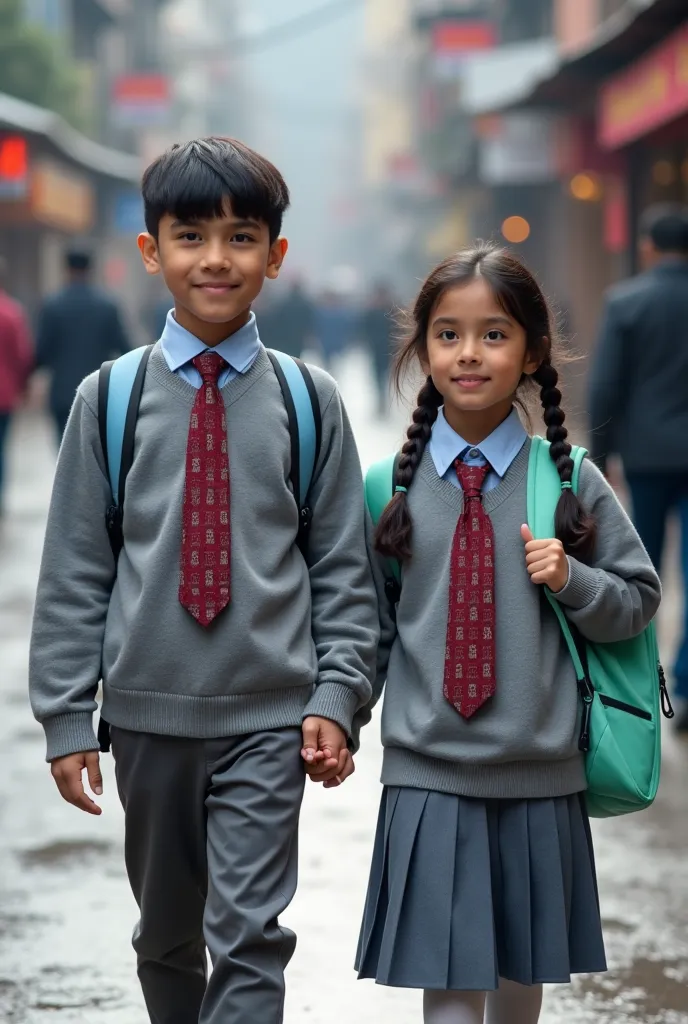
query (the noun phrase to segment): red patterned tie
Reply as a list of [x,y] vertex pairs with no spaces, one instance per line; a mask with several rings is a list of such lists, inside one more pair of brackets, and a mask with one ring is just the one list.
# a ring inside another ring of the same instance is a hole
[[490,470],[489,466],[469,466],[457,459],[454,465],[463,491],[464,506],[455,531],[451,555],[447,636],[444,681],[444,696],[464,718],[469,719],[495,692],[494,532],[491,520],[483,508],[481,492],[482,486]]
[[179,601],[201,625],[208,626],[230,601],[230,486],[225,407],[218,381],[220,374],[229,365],[217,353],[205,353],[193,359],[193,364],[201,375],[203,383],[197,394],[191,415],[187,446],[186,477],[182,520]]

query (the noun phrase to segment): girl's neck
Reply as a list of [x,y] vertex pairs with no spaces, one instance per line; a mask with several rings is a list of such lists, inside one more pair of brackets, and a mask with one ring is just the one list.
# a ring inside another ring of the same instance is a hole
[[483,410],[462,410],[445,403],[444,408],[444,414],[448,423],[468,444],[477,446],[496,430],[498,426],[507,419],[511,412],[513,405],[512,398]]

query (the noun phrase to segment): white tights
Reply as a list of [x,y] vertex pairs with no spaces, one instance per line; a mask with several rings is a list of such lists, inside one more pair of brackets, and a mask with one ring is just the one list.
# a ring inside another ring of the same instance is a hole
[[501,979],[498,990],[489,993],[465,991],[424,991],[424,1024],[538,1024],[544,991],[541,985],[525,986]]

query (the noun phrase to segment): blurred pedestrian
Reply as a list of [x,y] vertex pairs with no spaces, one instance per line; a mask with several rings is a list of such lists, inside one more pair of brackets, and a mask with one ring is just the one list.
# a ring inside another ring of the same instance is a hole
[[40,311],[37,340],[37,367],[50,371],[51,379],[49,404],[55,423],[59,442],[62,437],[78,385],[106,360],[123,354],[129,347],[118,308],[115,302],[92,284],[92,258],[89,252],[71,249],[66,255],[67,284],[64,289],[47,300]]
[[7,263],[4,257],[0,256],[0,517],[3,513],[4,471],[4,456],[7,436],[12,415],[22,399],[33,362],[34,356],[25,312],[21,305],[7,294],[5,287],[7,272]]
[[314,318],[314,333],[320,348],[325,367],[331,371],[334,361],[341,357],[349,348],[354,340],[356,319],[355,313],[349,300],[334,288],[328,287],[322,292],[319,300],[316,304]]
[[389,286],[380,280],[376,285],[361,319],[361,336],[368,349],[373,362],[378,394],[378,414],[383,415],[387,412],[389,403],[389,376],[392,354],[394,326],[393,313],[395,302]]
[[[656,568],[661,567],[667,519],[672,511],[678,512],[681,524],[683,585],[688,581],[688,355],[688,208],[678,205],[662,205],[650,207],[642,217],[640,249],[644,270],[636,277],[616,285],[607,294],[603,319],[590,379],[590,420],[593,457],[604,471],[610,455],[620,456],[632,502],[634,522]],[[688,605],[685,601],[683,636],[674,670],[676,695],[685,702],[676,727],[688,731]]]
[[300,358],[308,345],[314,330],[314,306],[307,293],[301,279],[295,278],[285,295],[276,301],[272,313],[274,320],[271,330],[274,341],[274,347],[294,357]]

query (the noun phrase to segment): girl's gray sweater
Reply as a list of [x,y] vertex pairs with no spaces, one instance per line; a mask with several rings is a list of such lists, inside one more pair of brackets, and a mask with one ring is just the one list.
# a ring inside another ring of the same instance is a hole
[[[407,497],[414,523],[412,560],[404,567],[402,592],[394,622],[385,593],[381,558],[371,553],[381,612],[382,639],[379,647],[377,680],[371,703],[356,716],[355,733],[367,721],[387,679],[382,721],[384,752],[382,779],[386,785],[426,788],[471,797],[494,798],[554,797],[585,789],[584,759],[578,749],[579,703],[575,673],[555,615],[541,587],[529,581],[520,529],[526,521],[526,484],[530,444],[528,440],[499,485],[484,495],[484,506],[494,523],[497,663],[497,694],[469,720],[463,720],[443,696],[450,551],[463,500],[461,491],[439,477],[427,449]],[[636,532],[610,487],[591,462],[583,462],[578,496],[598,521],[598,542],[591,566],[570,558],[570,579],[557,598],[582,635],[592,641],[617,641],[640,633],[657,611],[661,595],[659,580]]]

